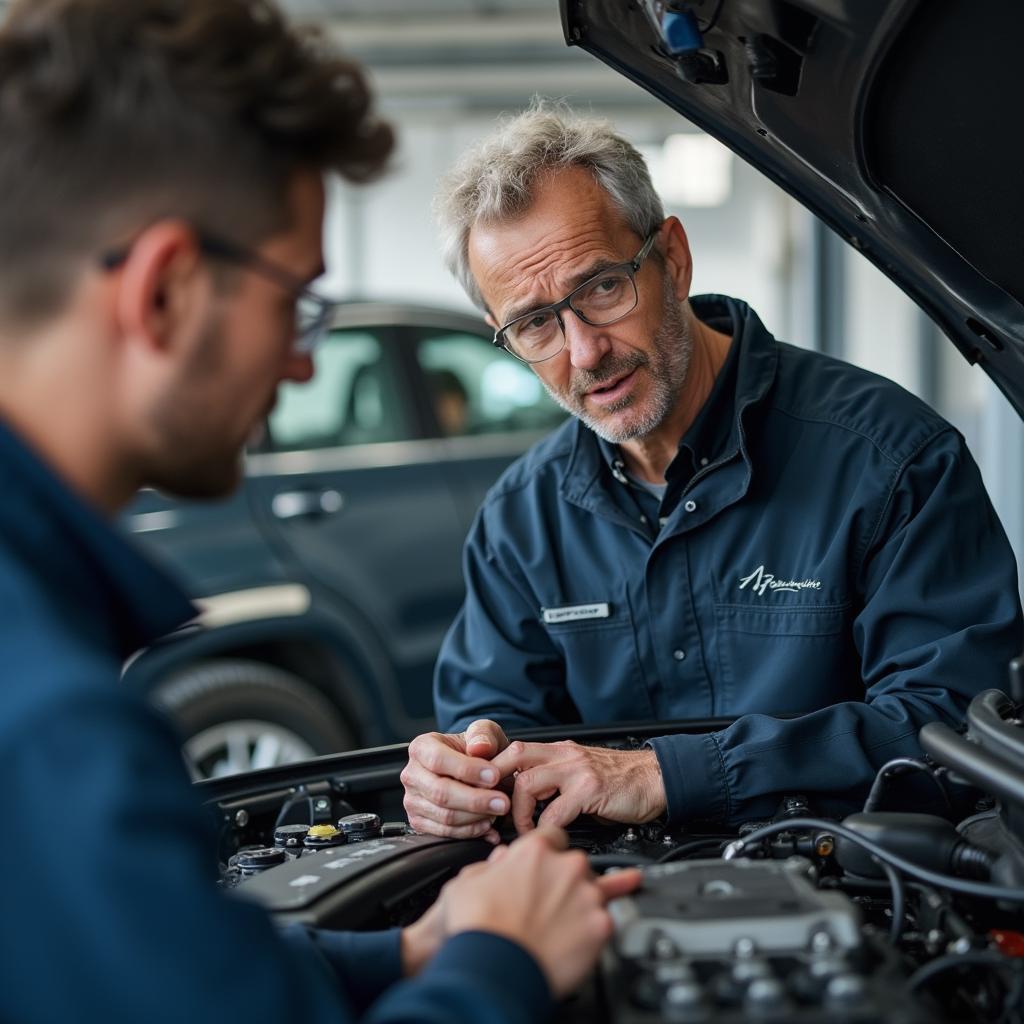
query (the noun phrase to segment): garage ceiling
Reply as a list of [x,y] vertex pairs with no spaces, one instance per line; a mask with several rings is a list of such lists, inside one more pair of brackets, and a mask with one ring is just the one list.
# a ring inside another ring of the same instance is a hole
[[[649,113],[656,121],[665,119],[665,109],[637,87],[583,52],[565,47],[556,0],[277,0],[282,8],[298,22],[324,25],[341,47],[370,68],[375,90],[385,108],[426,107],[487,113],[522,105],[535,93],[611,109],[624,107]],[[0,0],[0,17],[12,1]]]
[[459,109],[505,108],[523,103],[534,93],[567,97],[604,106],[645,106],[654,111],[663,109],[639,89],[586,54],[565,46],[556,0],[283,0],[282,6],[299,21],[325,24],[341,46],[372,69],[374,84],[385,105],[449,105]]

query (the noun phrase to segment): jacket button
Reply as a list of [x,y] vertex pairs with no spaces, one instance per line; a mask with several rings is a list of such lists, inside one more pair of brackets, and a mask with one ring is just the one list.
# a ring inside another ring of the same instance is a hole
[[676,649],[673,653],[674,660],[681,661],[685,659],[686,655],[685,651],[681,649]]
[[697,503],[691,499],[692,500],[687,500],[684,504],[684,508],[686,512],[691,513],[697,510]]

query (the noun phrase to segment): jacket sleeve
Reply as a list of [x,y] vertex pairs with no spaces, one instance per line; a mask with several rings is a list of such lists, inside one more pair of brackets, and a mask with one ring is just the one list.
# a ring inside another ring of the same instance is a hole
[[332,969],[354,1010],[361,1014],[390,986],[400,981],[402,976],[400,929],[391,929],[381,932],[338,932],[307,928],[296,924],[285,928],[280,934],[291,947],[304,951],[305,955],[322,956]]
[[554,1005],[546,979],[532,957],[511,941],[492,933],[475,932],[460,934],[450,939],[420,975],[393,988],[374,1004],[364,1020],[366,1024],[464,1024],[474,1021],[499,1021],[511,1024],[541,1024],[550,1017]]
[[552,1005],[548,984],[536,961],[518,945],[498,935],[483,932],[463,933],[450,939],[416,979],[401,980],[400,929],[363,933],[322,931],[293,926],[283,934],[295,945],[312,944],[334,970],[345,993],[364,1024],[397,1024],[402,1021],[431,1024],[480,1019],[500,1019],[508,1024],[536,1024],[549,1016]]
[[785,793],[862,798],[879,767],[894,756],[920,754],[916,733],[929,720],[961,725],[968,702],[986,687],[1005,687],[1008,662],[1021,648],[1021,612],[1014,555],[984,489],[977,467],[957,432],[947,428],[903,464],[870,533],[856,572],[860,606],[852,627],[864,686],[864,701],[842,703],[790,720],[748,714],[716,734],[661,737],[652,741],[665,780],[670,820],[709,819],[733,823],[773,814]]
[[538,620],[539,603],[515,568],[503,565],[487,539],[487,504],[478,513],[463,552],[463,572],[467,590],[465,600],[441,647],[434,673],[434,704],[440,730],[458,733],[479,717],[493,719],[507,729],[580,722],[580,715],[567,692],[562,658]]
[[304,930],[284,941],[264,910],[217,888],[216,838],[190,787],[172,731],[138,698],[116,691],[113,679],[107,693],[88,689],[49,705],[44,714],[21,721],[16,735],[0,734],[0,762],[8,820],[17,823],[18,838],[2,852],[0,945],[5,951],[5,982],[0,991],[0,1018],[23,1021],[144,1019],[152,1024],[221,1024],[226,1020],[277,1022],[294,1019],[342,1022],[461,1024],[470,1019],[519,1023],[543,1018],[552,1006],[540,969],[522,949],[493,935],[455,937],[419,977],[401,982],[397,932],[360,936],[331,936]]

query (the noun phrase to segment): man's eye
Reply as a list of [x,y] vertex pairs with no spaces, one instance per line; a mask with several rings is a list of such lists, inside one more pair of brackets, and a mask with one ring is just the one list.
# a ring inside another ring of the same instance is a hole
[[544,329],[550,325],[552,321],[552,314],[548,313],[539,313],[528,318],[521,322],[520,331],[525,333],[540,331]]
[[617,294],[622,290],[626,279],[618,275],[611,275],[613,276],[604,277],[593,283],[586,293],[588,297],[597,298],[601,298]]

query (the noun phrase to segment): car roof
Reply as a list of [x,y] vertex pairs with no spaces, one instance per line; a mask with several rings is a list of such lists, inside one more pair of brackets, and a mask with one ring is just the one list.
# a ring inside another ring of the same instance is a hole
[[800,201],[903,288],[934,320],[971,363],[980,363],[1020,413],[1024,413],[1024,131],[1020,129],[1024,81],[1018,49],[1024,34],[1024,3],[1005,0],[973,5],[950,0],[704,0],[686,4],[649,0],[560,0],[566,42],[591,52],[714,136]]
[[447,330],[462,331],[486,336],[492,333],[480,316],[465,312],[424,305],[385,300],[352,300],[339,303],[332,321],[332,329],[354,328],[364,326],[408,326]]

